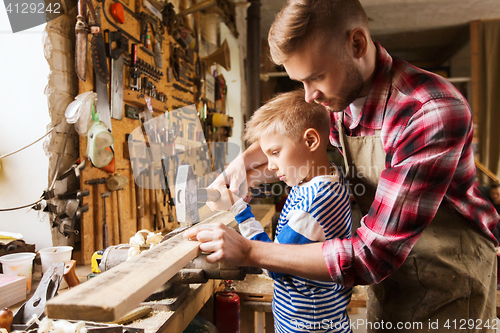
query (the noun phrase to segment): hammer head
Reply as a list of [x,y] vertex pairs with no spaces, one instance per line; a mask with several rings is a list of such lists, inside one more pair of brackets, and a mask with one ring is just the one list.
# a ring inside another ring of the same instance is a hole
[[179,222],[189,225],[199,221],[199,217],[197,204],[198,200],[197,195],[197,185],[195,176],[190,165],[181,165],[178,167],[175,185],[175,203],[177,218]]

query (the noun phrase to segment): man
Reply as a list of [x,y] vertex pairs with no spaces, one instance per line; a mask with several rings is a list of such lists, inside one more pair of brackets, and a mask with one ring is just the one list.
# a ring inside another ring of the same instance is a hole
[[[412,331],[451,330],[489,331],[494,329],[496,278],[495,240],[491,232],[498,220],[495,210],[474,185],[475,169],[471,144],[473,131],[471,111],[466,101],[446,80],[392,57],[378,44],[372,42],[368,28],[368,19],[358,0],[291,0],[277,16],[269,34],[269,44],[273,61],[284,66],[291,79],[303,82],[307,102],[322,104],[331,111],[331,143],[342,150],[352,191],[364,214],[361,224],[350,240],[333,240],[299,247],[249,242],[223,226],[198,227],[186,233],[185,237],[196,238],[202,242],[199,249],[212,253],[207,260],[222,260],[320,280],[332,280],[345,286],[369,283],[368,327],[380,331],[408,329]],[[234,192],[245,179],[247,169],[250,185],[265,178],[261,171],[266,161],[258,145],[252,145],[226,169],[225,174]],[[482,324],[464,327],[458,324],[471,321]],[[222,176],[215,182],[224,182]]]

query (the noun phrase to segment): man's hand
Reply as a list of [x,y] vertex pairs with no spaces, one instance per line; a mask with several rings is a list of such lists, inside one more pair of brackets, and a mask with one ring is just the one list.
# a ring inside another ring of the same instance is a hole
[[[262,151],[258,142],[255,142],[229,164],[226,169],[222,172],[208,188],[214,188],[221,185],[229,185],[229,189],[235,194],[244,197],[248,194],[247,171],[257,168],[266,164],[267,162],[267,157]],[[207,203],[208,207],[214,210],[212,203]],[[256,179],[253,183],[257,183]]]
[[221,261],[223,261],[236,266],[241,265],[241,266],[250,265],[247,262],[248,255],[251,249],[251,242],[242,236],[233,229],[228,227],[221,223],[219,224],[207,224],[193,227],[185,231],[183,235],[186,238],[197,240],[201,242],[200,251],[212,253],[206,257],[206,261],[210,263]]
[[[244,162],[243,156],[241,153],[237,158],[230,163],[227,167],[214,181],[208,188],[214,188],[219,189],[223,187],[227,190],[226,186],[229,185],[230,191],[237,195],[245,196],[248,191],[248,188],[246,180],[246,170]],[[220,210],[214,202],[206,202],[207,206],[213,211]]]

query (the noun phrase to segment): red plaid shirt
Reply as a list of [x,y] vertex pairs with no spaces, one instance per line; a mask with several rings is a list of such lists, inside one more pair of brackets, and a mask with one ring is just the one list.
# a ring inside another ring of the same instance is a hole
[[[362,225],[350,239],[334,239],[324,243],[323,252],[331,277],[336,282],[346,286],[377,283],[394,271],[403,263],[422,232],[434,217],[441,203],[459,212],[475,227],[496,243],[492,232],[498,221],[498,216],[494,208],[475,186],[475,166],[472,148],[473,128],[471,111],[464,97],[446,80],[437,75],[422,70],[391,56],[377,43],[377,62],[375,79],[360,115],[354,120],[349,108],[345,109],[344,126],[347,136],[370,136],[375,134],[375,130],[381,129],[381,137],[386,157],[385,164],[374,199],[368,214],[363,217]],[[334,146],[340,147],[338,130],[336,123],[341,113],[331,113],[331,129],[330,140]]]

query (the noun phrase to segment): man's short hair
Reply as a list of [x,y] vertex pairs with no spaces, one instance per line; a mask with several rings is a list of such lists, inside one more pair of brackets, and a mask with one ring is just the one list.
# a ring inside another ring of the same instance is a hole
[[495,189],[500,187],[500,184],[498,183],[492,183],[490,189]]
[[306,102],[304,89],[289,92],[278,94],[257,110],[246,124],[245,135],[245,139],[250,143],[257,141],[262,135],[271,134],[280,134],[288,137],[295,143],[299,142],[307,128],[312,128],[317,130],[323,142],[328,142],[330,130],[330,120],[329,113],[326,108],[319,104]]
[[280,65],[288,59],[295,51],[304,46],[306,41],[313,39],[318,39],[324,45],[333,41],[342,41],[343,38],[347,38],[350,31],[356,27],[363,28],[368,32],[368,18],[363,8],[358,0],[289,0],[284,8],[277,14],[268,34],[268,40],[270,48],[271,57],[274,63]]

